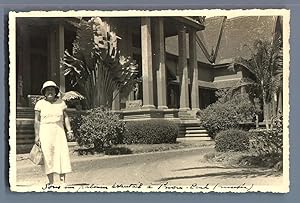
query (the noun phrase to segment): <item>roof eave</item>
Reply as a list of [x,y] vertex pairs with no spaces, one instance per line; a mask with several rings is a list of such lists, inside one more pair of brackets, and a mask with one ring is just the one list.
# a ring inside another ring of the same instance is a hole
[[199,31],[202,30],[206,29],[205,28],[204,24],[202,24],[198,22],[192,18],[190,17],[183,16],[181,17],[172,17],[176,20],[195,29]]

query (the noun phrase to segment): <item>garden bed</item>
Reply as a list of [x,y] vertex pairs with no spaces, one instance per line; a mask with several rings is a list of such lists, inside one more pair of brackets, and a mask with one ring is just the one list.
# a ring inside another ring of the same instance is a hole
[[209,146],[213,147],[215,142],[211,141],[180,141],[182,142],[178,142],[170,144],[121,144],[115,145],[110,148],[105,149],[101,152],[97,153],[93,152],[91,149],[87,148],[80,148],[79,146],[75,146],[70,149],[71,153],[75,156],[82,155],[95,155],[93,154],[102,155],[115,155],[132,154],[136,154],[154,152],[158,152],[172,150],[186,149],[193,148],[209,147]]
[[223,165],[234,167],[247,167],[245,168],[253,167],[272,168],[277,171],[282,171],[282,160],[278,159],[277,157],[273,157],[272,155],[259,156],[259,155],[255,153],[250,151],[234,152],[216,152],[216,151],[204,155],[204,159],[209,162],[218,163],[222,164]]

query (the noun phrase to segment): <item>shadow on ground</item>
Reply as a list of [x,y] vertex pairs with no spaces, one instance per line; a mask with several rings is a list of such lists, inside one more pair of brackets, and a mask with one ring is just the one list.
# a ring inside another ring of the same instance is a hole
[[126,147],[111,147],[113,148],[108,148],[102,149],[100,152],[98,149],[98,151],[93,148],[80,148],[73,151],[79,155],[86,155],[90,154],[93,155],[97,154],[114,155],[119,155],[132,154],[133,152],[132,150]]
[[[282,173],[274,171],[275,170],[265,169],[241,169],[243,170],[227,171],[223,171],[212,173],[208,173],[196,175],[186,176],[182,176],[168,177],[160,179],[159,181],[160,181],[180,180],[184,179],[205,178],[220,178],[224,179],[229,178],[246,178],[267,177],[278,177],[282,175]],[[215,166],[210,166],[206,167],[197,167],[193,168],[179,169],[178,171],[190,170],[203,169],[213,169],[211,168],[220,169],[236,169],[234,168],[230,168]]]
[[131,149],[124,147],[111,147],[113,148],[106,149],[104,152],[105,155],[118,155],[131,154],[133,153]]
[[187,171],[191,170],[204,169],[235,169],[239,167],[233,167],[217,166],[201,166],[203,167],[198,167],[186,168],[175,170],[172,171]]

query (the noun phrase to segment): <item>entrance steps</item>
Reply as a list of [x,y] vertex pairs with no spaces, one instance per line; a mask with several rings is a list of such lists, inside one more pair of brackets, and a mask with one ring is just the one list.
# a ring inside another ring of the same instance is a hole
[[31,152],[30,151],[34,143],[35,138],[34,127],[34,119],[26,118],[17,118],[16,121],[16,143],[17,147],[16,148],[16,153],[18,154]]
[[[34,109],[31,107],[17,107],[16,116],[16,150],[17,154],[28,153],[29,153],[34,143],[35,138],[34,125]],[[74,109],[68,109],[68,114],[71,118],[73,116],[78,112]]]
[[178,141],[190,140],[188,141],[196,140],[200,140],[207,141],[212,140],[207,131],[202,127],[200,125],[199,121],[196,119],[191,120],[191,119],[189,120],[181,120],[181,122],[179,128],[179,137],[177,138],[177,142]]

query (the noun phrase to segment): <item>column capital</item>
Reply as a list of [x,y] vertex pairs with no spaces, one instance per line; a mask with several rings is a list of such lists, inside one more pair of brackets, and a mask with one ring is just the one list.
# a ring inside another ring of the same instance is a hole
[[186,32],[187,31],[187,27],[185,26],[186,25],[180,24],[176,26],[179,33],[180,32]]

